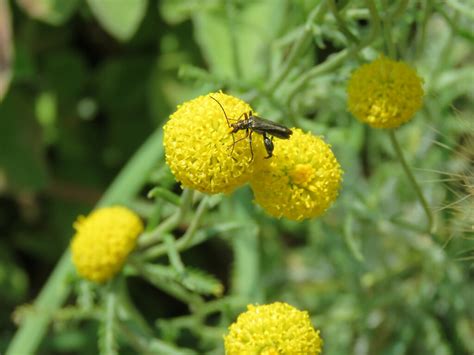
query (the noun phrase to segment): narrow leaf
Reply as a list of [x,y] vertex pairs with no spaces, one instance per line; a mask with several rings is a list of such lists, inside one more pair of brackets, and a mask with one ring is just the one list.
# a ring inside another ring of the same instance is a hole
[[354,236],[353,229],[353,219],[352,214],[349,214],[345,221],[344,228],[344,240],[348,248],[352,254],[355,259],[360,262],[364,262],[364,257],[360,249],[360,245],[359,243]]
[[126,41],[130,39],[139,27],[140,23],[144,16],[147,5],[147,0],[87,0],[90,7],[96,18],[107,32],[116,38],[122,41]]
[[203,295],[213,295],[218,297],[222,295],[224,290],[224,287],[220,281],[214,276],[205,272],[205,271],[198,269],[193,269],[188,267],[186,270],[186,277],[182,281],[183,285],[189,289],[199,293]]

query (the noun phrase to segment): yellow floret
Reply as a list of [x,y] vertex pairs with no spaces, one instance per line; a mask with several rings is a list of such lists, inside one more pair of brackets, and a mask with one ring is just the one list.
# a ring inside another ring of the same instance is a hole
[[74,224],[76,232],[71,242],[72,260],[79,274],[85,278],[99,283],[107,281],[120,271],[129,253],[134,249],[138,235],[143,231],[143,224],[139,217],[132,211],[124,207],[118,206],[102,208],[92,212],[88,217],[79,217]]
[[238,319],[229,328],[229,333],[224,337],[226,354],[229,355],[293,355],[297,354],[314,355],[321,354],[322,342],[318,330],[315,330],[306,311],[300,311],[287,303],[276,302],[272,304],[259,306],[247,305],[247,311],[239,315]]
[[348,107],[350,112],[361,121],[366,123],[375,128],[395,128],[410,120],[417,111],[421,108],[423,100],[423,90],[422,86],[423,80],[417,75],[415,70],[405,63],[392,60],[382,56],[371,63],[363,65],[354,72],[349,81],[347,90],[348,94]]
[[[213,100],[211,96],[218,100],[223,107],[232,124],[237,118],[243,119],[242,113],[248,113],[251,109],[248,104],[238,98],[219,92],[196,98],[179,106],[176,112],[171,115],[169,120],[164,127],[164,141],[166,161],[176,178],[185,187],[192,188],[207,193],[229,192],[246,183],[253,172],[254,164],[250,161],[251,157],[249,141],[245,138],[245,131],[240,131],[234,134],[235,140],[242,139],[233,146],[232,134],[224,113],[218,103]],[[264,154],[263,145],[261,139],[254,139],[252,144],[255,157]]]
[[294,220],[300,220],[321,215],[337,197],[342,178],[342,172],[340,166],[330,148],[321,138],[308,133],[304,133],[299,129],[293,128],[293,133],[289,140],[280,140],[275,145],[274,156],[270,159],[261,159],[258,163],[259,168],[252,177],[250,184],[254,192],[256,202],[264,208],[271,215],[279,218],[284,217]]

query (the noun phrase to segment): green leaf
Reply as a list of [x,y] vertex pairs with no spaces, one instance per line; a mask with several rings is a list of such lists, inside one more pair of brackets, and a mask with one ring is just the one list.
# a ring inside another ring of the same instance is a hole
[[13,56],[12,33],[10,15],[10,11],[6,0],[0,0],[0,102],[1,102],[9,86],[12,76],[12,60]]
[[232,6],[215,9],[196,11],[193,15],[194,33],[205,58],[213,72],[222,77],[240,79],[245,78],[253,80],[267,77],[266,69],[269,59],[269,44],[273,38],[277,37],[284,18],[285,8],[282,0],[267,0],[255,2],[246,2],[242,8],[237,9]]
[[159,11],[164,20],[170,24],[176,25],[185,21],[197,10],[202,9],[202,7],[207,5],[200,1],[192,0],[179,1],[171,0],[163,0],[158,2]]
[[160,187],[154,187],[153,189],[148,192],[147,197],[151,199],[152,198],[160,198],[176,206],[180,206],[180,197],[167,189]]
[[60,25],[69,19],[77,8],[79,1],[77,0],[17,0],[18,5],[30,16],[37,19],[53,25]]
[[353,228],[354,221],[351,213],[349,213],[346,218],[344,224],[344,240],[353,257],[360,262],[364,262],[364,257],[361,251],[360,243],[359,242],[354,235]]
[[169,282],[181,276],[172,268],[157,264],[145,264],[143,265],[136,265],[138,273],[156,287],[167,293],[177,299],[189,304],[192,306],[196,306],[202,302],[201,298],[188,290],[183,286],[177,282]]
[[214,276],[203,271],[203,270],[191,268],[188,267],[186,270],[186,274],[182,281],[183,285],[189,289],[199,293],[203,295],[208,295],[221,296],[223,292],[224,287],[220,281]]
[[199,45],[208,64],[217,75],[227,78],[231,78],[235,76],[233,72],[232,51],[233,50],[229,40],[230,36],[223,13],[199,12],[193,18],[196,40]]
[[182,286],[191,291],[204,295],[209,295],[220,296],[223,292],[223,285],[217,278],[210,274],[209,274],[202,270],[188,267],[182,274],[172,267],[158,264],[147,264],[146,267],[151,278],[156,281],[165,282],[169,284],[173,282]]
[[105,307],[103,317],[99,331],[99,345],[100,353],[104,355],[118,355],[118,346],[114,329],[116,322],[117,294],[116,296],[117,289],[115,285],[117,285],[117,281],[113,281],[108,286],[107,292],[105,296]]
[[160,340],[155,338],[151,340],[149,348],[151,354],[152,353],[166,355],[193,355],[197,354],[196,352],[190,349],[179,348],[173,345],[174,344],[169,344]]
[[127,41],[132,37],[138,28],[147,8],[147,0],[87,0],[92,11],[97,19],[107,32],[116,38],[122,41]]

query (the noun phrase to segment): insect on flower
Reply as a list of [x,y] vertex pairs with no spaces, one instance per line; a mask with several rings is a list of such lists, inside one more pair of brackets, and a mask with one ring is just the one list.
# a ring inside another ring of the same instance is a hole
[[[229,127],[232,128],[231,134],[233,139],[232,152],[236,143],[248,137],[250,146],[251,157],[250,161],[252,161],[254,157],[252,146],[252,135],[254,132],[263,136],[264,145],[267,153],[265,159],[272,158],[274,148],[273,141],[273,136],[282,139],[289,139],[292,133],[290,129],[284,126],[254,115],[252,111],[242,113],[237,119],[232,119],[228,117],[223,107],[218,100],[211,96],[210,97],[221,107]],[[234,134],[240,130],[246,130],[246,135],[242,138],[235,140]],[[231,120],[237,122],[233,123],[230,123]],[[243,115],[244,119],[240,119]]]

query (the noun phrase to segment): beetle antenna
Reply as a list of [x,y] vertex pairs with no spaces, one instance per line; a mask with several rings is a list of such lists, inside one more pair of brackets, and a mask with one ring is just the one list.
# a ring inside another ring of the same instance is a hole
[[211,96],[208,96],[212,99],[217,102],[217,103],[221,108],[223,112],[229,127],[231,127],[228,116],[227,116],[225,111],[223,107],[218,100]]

